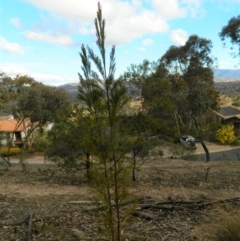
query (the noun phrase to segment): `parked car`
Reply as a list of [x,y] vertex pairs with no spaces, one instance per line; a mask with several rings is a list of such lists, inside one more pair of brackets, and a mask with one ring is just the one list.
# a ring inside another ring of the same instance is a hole
[[197,147],[197,145],[195,141],[195,138],[189,135],[185,136],[187,135],[183,136],[180,138],[180,143],[182,143],[186,148],[191,149],[196,149]]

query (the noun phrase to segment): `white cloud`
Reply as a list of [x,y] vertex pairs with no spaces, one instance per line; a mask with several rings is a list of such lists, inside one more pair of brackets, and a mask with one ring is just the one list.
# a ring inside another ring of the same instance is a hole
[[62,46],[70,46],[74,45],[74,41],[68,36],[64,35],[58,35],[47,33],[43,33],[30,31],[26,31],[24,34],[26,37],[27,38],[31,40],[40,41],[46,42],[52,44],[58,44]]
[[[87,0],[89,1],[83,0],[67,0],[69,1],[63,0],[50,0],[52,1],[46,0],[26,0],[26,2],[28,2],[36,6],[37,8],[49,11],[50,12],[61,16],[65,18],[74,19],[83,21],[87,22],[92,21],[95,16],[95,10],[97,5],[97,1],[95,0]],[[95,8],[92,7],[94,6]]]
[[22,28],[21,20],[18,18],[11,18],[10,21],[15,28],[20,29]]
[[206,12],[202,7],[201,7],[204,1],[205,0],[180,0],[183,5],[185,5],[186,10],[189,15],[193,18],[197,17],[200,18],[204,16]]
[[[114,44],[117,45],[131,42],[133,39],[140,38],[145,35],[167,32],[169,28],[167,21],[171,19],[181,18],[190,16],[195,17],[201,17],[204,12],[202,8],[202,4],[205,0],[127,0],[101,0],[104,18],[106,19],[106,32],[107,34],[106,43],[110,45]],[[96,14],[98,0],[50,0],[24,0],[36,7],[50,13],[50,16],[55,16],[61,19],[58,24],[62,26],[67,26],[67,28],[77,30],[81,34],[94,34],[93,25],[93,19],[95,18]],[[50,32],[54,24],[44,25],[49,29],[40,30],[40,32]],[[61,31],[55,31],[59,33],[67,34]]]
[[186,9],[183,9],[185,8],[179,6],[179,1],[177,0],[152,0],[152,4],[154,8],[156,8],[160,15],[164,17],[164,19],[171,19],[175,18],[184,17],[186,16]]
[[184,45],[186,42],[188,38],[188,36],[187,32],[181,29],[174,29],[176,30],[172,30],[170,36],[171,41],[176,44],[179,45]]
[[140,47],[138,48],[134,48],[137,50],[143,52],[147,51],[146,50],[144,47]]
[[[158,12],[153,9],[144,9],[140,0],[125,1],[115,0],[102,0],[103,10],[103,14],[106,21],[107,44],[120,44],[129,42],[134,39],[141,37],[146,34],[162,33],[168,31],[168,25],[162,16],[160,16]],[[96,16],[97,4],[97,0],[56,0],[25,0],[38,8],[46,10],[50,13],[60,17],[68,22],[76,22],[80,24],[79,33],[84,34],[93,33],[93,20]]]
[[3,64],[5,65],[1,65],[0,70],[0,72],[4,72],[5,73],[9,76],[13,77],[17,75],[27,75],[31,72],[29,70],[25,68],[22,64]]
[[5,38],[1,37],[0,38],[0,49],[1,49],[9,53],[14,54],[19,54],[23,55],[25,52],[22,46],[17,43],[12,42],[8,42]]
[[148,38],[143,40],[142,41],[142,45],[144,46],[148,46],[153,44],[154,43],[152,39]]
[[78,79],[76,78],[65,78],[61,76],[55,74],[41,73],[32,73],[31,75],[36,81],[41,82],[48,85],[60,85],[65,83],[74,82],[78,82]]
[[[56,86],[71,82],[78,82],[78,78],[68,77],[63,77],[56,74],[48,73],[42,73],[31,71],[28,69],[29,65],[39,65],[39,63],[24,63],[10,64],[11,63],[2,65],[1,64],[0,71],[5,73],[9,76],[14,78],[17,75],[26,75],[30,76],[36,80],[36,81],[41,82],[47,85],[56,85]],[[41,65],[43,64],[41,63],[40,63]]]
[[168,31],[168,25],[159,15],[154,13],[150,11],[145,11],[140,15],[135,15],[131,14],[126,12],[122,12],[122,17],[113,22],[109,22],[106,27],[107,37],[107,44],[121,44],[131,42],[131,40],[141,37],[147,34],[151,34],[162,33]]

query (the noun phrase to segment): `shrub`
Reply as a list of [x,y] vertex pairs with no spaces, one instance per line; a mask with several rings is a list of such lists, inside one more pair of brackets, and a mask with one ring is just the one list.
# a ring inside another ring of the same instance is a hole
[[34,140],[32,151],[35,152],[44,152],[48,147],[50,143],[47,137],[47,134],[43,134],[45,135],[40,135],[36,136],[35,141]]
[[232,125],[224,125],[217,131],[216,136],[217,140],[222,144],[228,144],[233,143],[236,138],[235,135],[234,130],[234,126]]
[[239,241],[240,239],[240,214],[235,211],[225,211],[221,210],[216,213],[212,215],[210,215],[210,220],[206,221],[208,222],[202,226],[196,231],[195,236],[198,240],[207,241]]
[[9,148],[7,147],[3,147],[0,151],[0,155],[4,157],[8,157],[16,155],[21,153],[21,151],[19,147],[13,147]]
[[232,144],[236,146],[240,146],[240,140],[236,140],[238,139],[234,140],[234,142]]

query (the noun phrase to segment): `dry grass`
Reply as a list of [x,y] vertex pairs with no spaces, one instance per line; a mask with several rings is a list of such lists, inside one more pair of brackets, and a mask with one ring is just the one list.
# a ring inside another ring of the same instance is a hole
[[240,210],[232,209],[234,208],[225,207],[223,208],[219,208],[214,210],[205,221],[205,223],[201,226],[195,230],[195,234],[194,235],[197,240],[202,241],[239,241],[240,239]]

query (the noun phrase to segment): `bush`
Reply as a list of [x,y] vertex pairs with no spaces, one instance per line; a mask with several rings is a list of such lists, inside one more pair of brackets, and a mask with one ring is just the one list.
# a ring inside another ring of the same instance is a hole
[[240,140],[236,140],[238,139],[234,140],[234,142],[232,144],[236,146],[240,146]]
[[234,142],[236,138],[235,135],[234,130],[234,126],[232,125],[224,125],[217,131],[216,136],[217,140],[222,144],[230,144]]
[[8,157],[16,155],[21,153],[21,151],[19,147],[13,147],[7,148],[9,147],[5,147],[0,150],[0,155],[4,157]]

